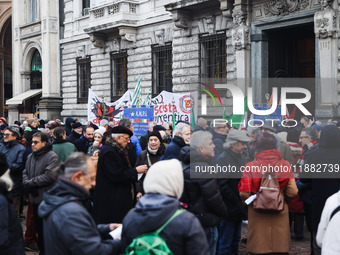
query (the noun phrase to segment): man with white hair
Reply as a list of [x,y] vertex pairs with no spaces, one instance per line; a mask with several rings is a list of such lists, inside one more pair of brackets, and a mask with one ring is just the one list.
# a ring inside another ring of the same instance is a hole
[[162,157],[161,160],[167,160],[175,158],[179,160],[179,156],[181,148],[188,144],[189,144],[190,140],[191,131],[190,130],[190,126],[184,123],[180,123],[176,125],[174,132],[175,135],[173,139],[165,151],[165,153]]
[[228,213],[228,210],[222,199],[216,179],[210,178],[194,178],[198,176],[190,175],[190,171],[195,171],[196,168],[208,168],[211,164],[211,160],[214,156],[214,150],[215,146],[212,141],[212,133],[205,131],[198,131],[192,134],[190,142],[190,167],[187,167],[183,170],[185,182],[185,191],[183,195],[183,201],[189,205],[188,210],[195,214],[200,221],[205,232],[211,254],[216,254],[216,248],[218,236],[218,232],[217,227],[222,217],[227,217]]

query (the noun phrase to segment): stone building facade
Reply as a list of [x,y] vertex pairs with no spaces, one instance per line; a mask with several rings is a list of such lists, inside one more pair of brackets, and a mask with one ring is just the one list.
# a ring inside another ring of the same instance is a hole
[[9,122],[11,123],[16,120],[21,120],[39,113],[40,119],[52,119],[59,118],[62,107],[62,100],[61,96],[59,38],[60,40],[59,9],[60,1],[56,0],[43,1],[41,0],[12,0],[12,13],[13,67],[13,97],[7,101]]
[[[12,41],[11,30],[12,2],[7,0],[8,1],[1,0],[0,3],[0,105],[5,106],[5,101],[12,97]],[[0,116],[7,116],[7,107],[0,107]]]

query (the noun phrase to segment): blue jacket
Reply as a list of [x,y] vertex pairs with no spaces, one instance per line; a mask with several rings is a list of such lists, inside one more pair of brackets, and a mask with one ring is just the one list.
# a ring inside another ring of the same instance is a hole
[[44,235],[45,243],[50,244],[45,247],[46,254],[62,255],[75,254],[99,254],[103,255],[108,254],[118,254],[120,246],[118,241],[110,240],[104,240],[100,235],[106,236],[109,231],[109,225],[102,225],[98,228],[86,208],[89,201],[89,194],[87,190],[81,186],[65,178],[61,177],[56,185],[44,195],[44,199],[40,206],[38,211],[39,215],[44,220]]
[[136,135],[134,135],[130,137],[131,144],[132,143],[135,145],[137,157],[138,157],[141,152],[142,152],[142,148],[141,147],[138,139]]
[[9,164],[10,172],[10,176],[12,180],[14,185],[12,190],[11,191],[11,195],[13,196],[17,196],[21,195],[22,185],[22,173],[24,168],[23,161],[23,156],[25,151],[25,147],[16,140],[14,140],[7,143],[0,145],[0,153],[2,153],[6,155],[8,166]]
[[183,139],[182,137],[176,136],[175,136],[165,151],[165,154],[162,156],[160,160],[168,160],[176,158],[174,159],[179,159],[179,156],[181,148],[185,146],[186,144]]

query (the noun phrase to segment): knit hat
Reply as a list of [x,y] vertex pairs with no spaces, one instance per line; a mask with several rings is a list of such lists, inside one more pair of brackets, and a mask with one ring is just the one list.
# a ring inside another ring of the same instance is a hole
[[103,127],[100,127],[94,131],[94,135],[98,133],[99,134],[103,137],[103,136],[106,131],[107,130]]
[[158,138],[161,143],[162,143],[162,138],[159,132],[160,131],[155,130],[157,131],[154,131],[149,135],[149,140],[150,138],[150,137],[155,136]]
[[9,126],[8,128],[9,132],[10,130],[11,132],[16,134],[18,139],[20,139],[21,138],[20,127],[14,126]]
[[117,126],[113,128],[112,128],[111,132],[117,134],[127,134],[131,137],[133,134],[131,130],[125,127],[121,126]]
[[5,124],[0,125],[0,130],[3,130],[9,126],[5,123]]
[[3,123],[7,123],[7,122],[6,118],[2,117],[0,117],[0,119]]
[[82,125],[80,122],[76,122],[72,125],[72,129],[75,129],[83,126]]
[[181,163],[176,159],[172,159],[170,160],[166,160],[160,161],[152,165],[149,169],[144,180],[143,186],[146,193],[152,193],[161,194],[177,198],[178,200],[181,196],[183,191],[184,185],[184,181]]

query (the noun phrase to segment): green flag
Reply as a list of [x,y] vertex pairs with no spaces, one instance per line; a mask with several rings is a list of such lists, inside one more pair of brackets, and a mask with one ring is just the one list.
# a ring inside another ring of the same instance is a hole
[[191,130],[193,130],[196,126],[195,119],[194,108],[192,108],[191,119]]
[[[247,112],[247,97],[245,97],[244,102],[244,114],[240,114],[238,115],[234,114],[230,115],[228,119],[227,118],[228,123],[232,124],[233,127],[239,129],[241,125],[240,123],[243,123],[244,120]],[[245,127],[243,124],[242,127]],[[246,121],[245,119],[245,123],[246,125]]]
[[132,106],[136,105],[138,108],[138,106],[140,102],[139,102],[141,99],[142,92],[141,87],[141,78],[140,74],[139,74],[136,87],[132,97],[132,104],[131,104]]

